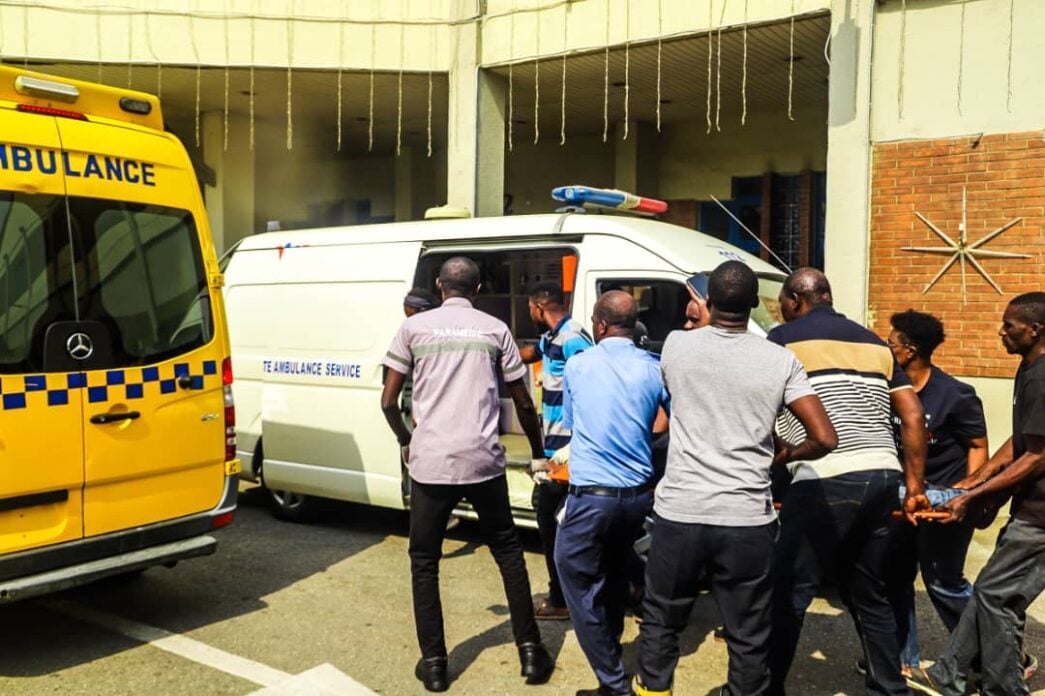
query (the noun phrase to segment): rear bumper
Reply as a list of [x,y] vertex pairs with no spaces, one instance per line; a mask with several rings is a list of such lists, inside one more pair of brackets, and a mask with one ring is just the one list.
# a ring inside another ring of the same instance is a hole
[[19,600],[83,584],[109,576],[162,564],[169,564],[181,559],[212,554],[218,542],[209,535],[217,518],[235,510],[239,476],[226,476],[222,500],[217,507],[204,513],[82,540],[11,554],[0,559],[0,604]]

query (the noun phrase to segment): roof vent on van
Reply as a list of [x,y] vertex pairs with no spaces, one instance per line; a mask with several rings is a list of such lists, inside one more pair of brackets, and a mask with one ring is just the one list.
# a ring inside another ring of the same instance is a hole
[[427,208],[423,218],[427,220],[438,219],[463,219],[472,217],[471,212],[467,207],[445,205]]

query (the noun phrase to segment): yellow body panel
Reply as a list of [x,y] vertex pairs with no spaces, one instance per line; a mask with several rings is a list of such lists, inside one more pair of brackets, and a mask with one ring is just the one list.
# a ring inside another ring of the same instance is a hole
[[[75,262],[71,251],[44,269],[32,270],[67,314],[76,305],[76,324],[87,311],[111,313],[120,321],[141,322],[121,297],[148,291],[155,306],[182,303],[183,297],[165,298],[164,274],[178,262],[177,254],[167,266],[168,247],[179,251],[199,243],[191,263],[205,283],[191,307],[209,307],[212,328],[208,339],[157,361],[120,358],[120,363],[73,373],[42,367],[44,359],[22,361],[31,367],[13,374],[0,372],[0,445],[0,555],[148,525],[214,509],[222,501],[226,478],[238,472],[236,460],[226,461],[222,362],[229,352],[216,255],[193,168],[182,144],[164,129],[159,103],[154,96],[0,66],[0,191],[31,198],[40,194],[97,202],[109,219],[95,218],[97,229],[64,231],[48,222],[47,239],[75,238]],[[21,314],[25,329],[36,342],[51,320],[42,313],[30,316],[2,285],[14,272],[0,266],[0,360],[16,366],[15,347],[24,351],[28,338],[11,348],[10,323]],[[133,221],[122,222],[121,215],[147,214],[153,209],[187,211],[196,230],[168,243],[172,226],[138,231]],[[18,88],[20,75],[76,87],[79,97],[52,99]],[[84,114],[87,120],[17,110],[20,105]],[[149,104],[150,114],[132,114],[119,106],[125,97]],[[124,346],[118,325],[111,340],[132,357],[137,337]],[[88,302],[87,292],[108,282],[107,289]],[[17,228],[8,227],[8,247],[17,244]],[[105,422],[105,417],[133,414],[133,418]],[[92,249],[79,241],[94,233]],[[147,263],[158,269],[149,280]],[[146,263],[143,247],[153,246]]]

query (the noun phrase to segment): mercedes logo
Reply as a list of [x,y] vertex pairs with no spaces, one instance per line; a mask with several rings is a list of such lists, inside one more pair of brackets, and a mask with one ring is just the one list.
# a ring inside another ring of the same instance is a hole
[[93,352],[93,344],[91,339],[86,333],[78,332],[69,336],[66,342],[66,348],[69,355],[76,360],[85,360],[91,356]]

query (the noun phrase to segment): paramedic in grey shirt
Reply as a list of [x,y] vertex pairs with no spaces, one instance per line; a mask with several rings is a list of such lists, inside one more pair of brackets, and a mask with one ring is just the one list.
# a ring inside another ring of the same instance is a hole
[[[671,398],[670,443],[665,475],[656,489],[654,509],[656,516],[646,574],[646,591],[640,641],[638,692],[669,692],[679,656],[678,637],[686,625],[697,595],[698,579],[706,572],[724,624],[729,656],[728,683],[721,693],[737,696],[759,696],[769,687],[768,647],[772,590],[771,570],[777,522],[770,491],[770,468],[796,458],[804,460],[820,458],[836,446],[837,436],[798,359],[791,352],[747,331],[750,311],[759,305],[757,276],[745,263],[727,260],[712,272],[707,289],[711,326],[668,335],[661,357],[662,376]],[[775,453],[773,435],[775,419],[786,406],[804,425],[809,438],[797,445]]]

